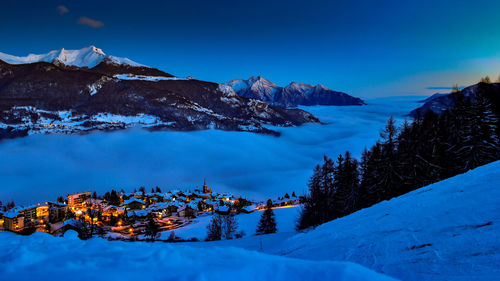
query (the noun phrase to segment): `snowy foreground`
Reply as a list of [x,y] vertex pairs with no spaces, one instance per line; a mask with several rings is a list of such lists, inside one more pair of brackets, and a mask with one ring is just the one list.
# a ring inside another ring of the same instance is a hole
[[316,260],[339,260],[355,262],[374,270],[404,280],[500,280],[500,160],[464,174],[420,189],[392,200],[386,201],[343,218],[323,225],[313,231],[291,237],[269,251],[279,255]]
[[[323,225],[309,232],[296,234],[291,231],[290,224],[293,208],[277,210],[278,226],[284,225],[278,234],[254,236],[229,241],[182,243],[109,242],[98,238],[87,241],[79,241],[71,231],[63,238],[57,238],[41,233],[28,237],[19,236],[9,233],[0,233],[0,280],[50,280],[57,276],[66,276],[72,280],[220,280],[230,277],[240,280],[390,280],[390,278],[370,270],[376,271],[403,280],[500,280],[500,191],[498,187],[500,180],[500,161],[499,161],[442,182],[431,185]],[[201,218],[192,228],[179,235],[184,236],[199,236],[205,221]],[[251,214],[239,222],[248,225],[244,220],[254,222]]]
[[2,265],[0,269],[1,280],[53,280],[61,277],[67,280],[225,280],[235,278],[242,280],[393,280],[389,278],[352,263],[327,261],[309,261],[271,255],[233,247],[217,247],[195,248],[185,244],[108,242],[102,239],[95,239],[88,241],[80,241],[74,233],[68,232],[65,238],[54,238],[40,232],[30,237],[22,237],[9,233],[1,233],[0,258]]

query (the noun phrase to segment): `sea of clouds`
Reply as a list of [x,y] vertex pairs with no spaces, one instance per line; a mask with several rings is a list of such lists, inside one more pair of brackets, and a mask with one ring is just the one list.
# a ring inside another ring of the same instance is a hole
[[189,132],[153,132],[137,129],[107,133],[97,132],[86,135],[38,135],[0,142],[0,201],[6,202],[12,200],[24,204],[55,200],[56,196],[81,191],[94,190],[101,194],[111,189],[131,191],[143,185],[149,190],[157,185],[164,190],[173,189],[192,189],[203,184],[204,177],[215,192],[229,192],[261,200],[272,198],[294,191],[299,195],[308,189],[306,184],[314,166],[322,161],[323,154],[333,158],[349,149],[358,158],[365,146],[372,146],[379,137],[379,133],[390,116],[403,120],[404,115],[419,105],[416,101],[423,97],[393,97],[369,100],[367,106],[316,106],[303,108],[320,118],[323,124],[312,124],[291,128],[278,128],[282,135],[277,137],[241,132],[231,132],[212,130]]

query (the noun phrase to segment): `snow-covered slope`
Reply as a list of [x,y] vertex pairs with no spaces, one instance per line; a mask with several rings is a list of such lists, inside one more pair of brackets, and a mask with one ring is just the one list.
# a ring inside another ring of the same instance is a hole
[[80,241],[72,231],[68,231],[65,238],[55,238],[46,234],[38,233],[28,237],[19,236],[9,233],[0,233],[0,279],[12,281],[23,280],[52,280],[63,275],[69,280],[187,280],[224,280],[236,278],[240,280],[347,280],[357,281],[368,280],[393,280],[356,264],[345,262],[319,261],[310,261],[270,255],[244,249],[211,247],[205,248],[195,248],[188,245],[161,243],[144,243],[110,242],[103,239],[94,239],[87,241]]
[[490,164],[438,183],[433,184],[397,198],[381,203],[348,216],[323,225],[310,232],[296,235],[286,240],[269,252],[276,254],[313,260],[340,260],[358,263],[371,269],[404,280],[500,280],[500,161]]
[[20,57],[7,54],[0,52],[0,59],[10,64],[22,64],[33,63],[43,61],[53,63],[58,63],[69,66],[86,67],[91,68],[97,65],[107,57],[110,61],[117,64],[124,64],[132,66],[143,66],[127,58],[121,58],[113,56],[108,56],[100,49],[94,46],[90,46],[77,50],[67,50],[63,48],[58,50],[54,50],[44,54],[30,54],[24,57]]

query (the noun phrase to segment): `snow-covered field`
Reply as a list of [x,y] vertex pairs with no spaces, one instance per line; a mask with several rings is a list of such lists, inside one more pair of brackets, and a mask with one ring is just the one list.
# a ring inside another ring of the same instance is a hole
[[389,201],[386,201],[343,218],[325,224],[312,231],[296,234],[281,233],[266,236],[264,240],[259,237],[250,237],[237,240],[216,242],[217,246],[230,245],[253,250],[261,250],[267,253],[310,260],[323,261],[329,260],[354,262],[381,273],[404,280],[500,280],[500,176],[500,160],[455,177],[417,190]]
[[261,200],[281,196],[286,192],[295,191],[299,196],[306,188],[306,183],[315,165],[321,161],[324,154],[334,157],[348,149],[358,157],[365,146],[374,144],[379,136],[379,132],[390,115],[400,118],[419,105],[415,102],[423,97],[412,97],[367,100],[368,106],[320,106],[303,108],[319,117],[326,125],[313,124],[292,128],[276,128],[283,134],[279,138],[251,133],[210,130],[194,132],[149,132],[137,129],[110,133],[92,133],[88,135],[36,135],[25,138],[0,142],[0,176],[3,185],[0,189],[0,201],[16,200],[19,204],[29,204],[53,199],[57,196],[79,191],[93,190],[102,193],[112,188],[130,191],[143,185],[149,188],[159,186],[164,190],[174,188],[184,189],[201,185],[205,177],[214,191],[234,193]]
[[[500,181],[500,161],[441,182],[434,184],[328,223],[308,232],[296,234],[288,232],[223,241],[182,243],[110,242],[100,238],[83,241],[78,240],[70,230],[62,239],[40,233],[27,237],[6,233],[0,233],[0,276],[2,280],[53,280],[54,276],[64,276],[73,280],[223,280],[231,277],[240,280],[390,280],[389,277],[375,273],[366,268],[403,280],[499,280],[500,276],[500,191],[497,186]],[[289,216],[281,209],[276,211],[278,218]],[[195,228],[204,229],[201,221]]]
[[[275,212],[278,233],[294,233],[296,221],[299,215],[300,207],[293,207],[289,208],[282,208],[274,209],[274,214]],[[194,222],[182,228],[175,230],[175,235],[184,239],[197,238],[200,240],[205,240],[207,232],[207,227],[211,219],[211,215],[196,218]],[[238,232],[243,231],[247,237],[248,236],[255,235],[255,232],[263,211],[257,211],[247,214],[242,213],[236,216],[238,224]],[[161,239],[168,239],[169,232],[163,232]]]
[[393,280],[389,278],[352,263],[325,261],[312,261],[276,256],[233,247],[217,248],[219,247],[196,248],[186,245],[163,243],[144,243],[110,242],[100,239],[81,241],[69,232],[66,238],[56,238],[39,233],[29,237],[23,237],[8,233],[0,233],[0,279],[12,281],[23,280],[48,280],[61,279],[77,281],[82,280],[190,280],[225,280],[237,278],[239,280],[350,280],[358,281],[367,280]]

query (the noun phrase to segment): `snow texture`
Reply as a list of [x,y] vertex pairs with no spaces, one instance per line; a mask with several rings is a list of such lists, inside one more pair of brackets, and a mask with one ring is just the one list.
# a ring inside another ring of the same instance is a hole
[[160,81],[169,80],[190,80],[187,78],[170,77],[158,76],[148,76],[144,75],[126,74],[116,74],[118,75],[114,75],[114,77],[123,80],[139,80],[156,82]]
[[160,243],[143,243],[110,242],[102,239],[95,239],[80,242],[74,233],[69,232],[62,238],[57,238],[40,233],[28,237],[24,237],[9,233],[0,233],[0,261],[2,265],[0,272],[1,279],[10,281],[33,280],[52,280],[57,276],[65,276],[73,281],[88,280],[223,280],[237,276],[238,280],[351,280],[355,281],[372,280],[394,280],[352,263],[325,261],[309,261],[269,255],[253,251],[229,247],[225,248],[210,247],[206,248],[195,248],[187,245]]
[[312,231],[274,242],[274,247],[269,248],[268,252],[291,257],[315,260],[340,260],[358,263],[371,269],[404,280],[500,280],[500,190],[498,186],[500,182],[500,160],[455,177],[431,185],[360,211],[348,216],[325,224]]

